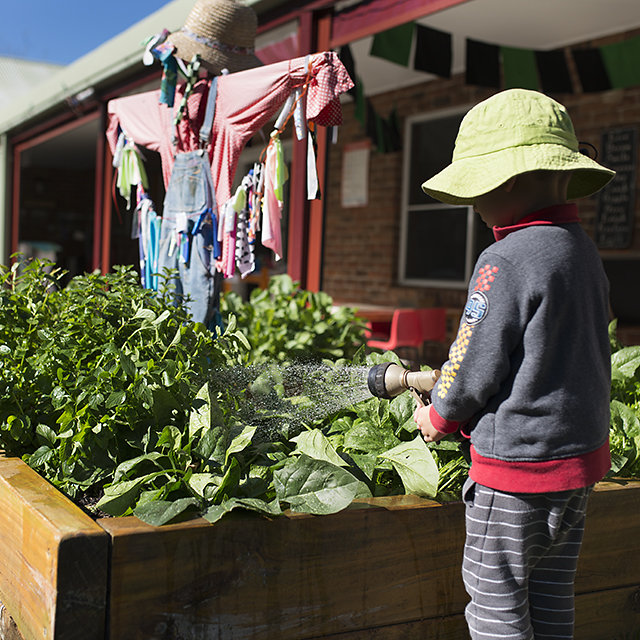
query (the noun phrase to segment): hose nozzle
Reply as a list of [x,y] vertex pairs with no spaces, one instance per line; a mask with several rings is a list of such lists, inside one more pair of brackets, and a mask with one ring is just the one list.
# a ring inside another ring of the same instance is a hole
[[439,370],[413,372],[390,362],[376,365],[369,370],[368,377],[368,388],[373,395],[379,398],[390,399],[399,395],[407,390],[413,390],[419,394],[428,394],[433,388],[440,375]]

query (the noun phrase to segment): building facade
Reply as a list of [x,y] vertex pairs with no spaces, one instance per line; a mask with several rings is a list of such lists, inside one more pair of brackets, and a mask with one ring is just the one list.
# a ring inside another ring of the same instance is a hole
[[[306,141],[285,140],[290,172],[285,222],[286,256],[279,265],[267,261],[267,269],[286,270],[305,287],[327,291],[338,303],[391,306],[443,306],[460,313],[466,297],[466,283],[477,254],[492,238],[471,210],[429,201],[418,186],[449,160],[458,123],[468,107],[506,86],[540,87],[548,78],[551,53],[565,75],[552,74],[550,95],[567,106],[584,149],[620,173],[616,185],[580,204],[582,223],[598,245],[611,283],[612,314],[627,330],[628,340],[637,343],[632,327],[640,326],[640,218],[637,201],[640,82],[633,67],[640,69],[640,18],[628,1],[570,0],[562,8],[548,0],[532,3],[503,0],[396,0],[283,2],[262,0],[250,2],[260,17],[256,52],[267,63],[330,49],[339,52],[357,86],[342,102],[344,123],[335,131],[318,127],[316,142],[321,199],[306,200]],[[143,66],[140,41],[164,28],[179,29],[192,5],[192,0],[177,0],[57,74],[27,96],[0,111],[0,185],[2,262],[16,252],[52,257],[72,274],[137,261],[137,246],[131,239],[131,214],[114,190],[114,172],[105,136],[108,100],[159,87],[160,68]],[[162,202],[163,188],[158,155],[143,150],[153,198]],[[259,139],[245,149],[241,167],[254,160],[262,146]],[[432,53],[425,58],[417,54],[427,49]]]

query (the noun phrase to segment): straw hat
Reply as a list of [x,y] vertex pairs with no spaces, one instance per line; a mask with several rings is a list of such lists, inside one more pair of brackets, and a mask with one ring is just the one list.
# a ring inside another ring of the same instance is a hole
[[168,41],[176,47],[176,55],[189,63],[195,54],[200,54],[203,66],[214,75],[219,75],[224,68],[228,69],[230,73],[244,70],[263,65],[254,53],[254,48],[257,25],[257,17],[253,9],[235,0],[197,0],[188,16],[182,29],[169,35]]
[[517,175],[537,170],[572,171],[567,194],[569,200],[585,197],[598,191],[611,180],[615,172],[597,163],[579,151],[579,146],[570,117],[564,106],[538,91],[511,89],[496,94],[472,108],[462,120],[456,140],[451,164],[421,185],[423,191],[437,200],[451,204],[472,204],[475,198],[491,191]]

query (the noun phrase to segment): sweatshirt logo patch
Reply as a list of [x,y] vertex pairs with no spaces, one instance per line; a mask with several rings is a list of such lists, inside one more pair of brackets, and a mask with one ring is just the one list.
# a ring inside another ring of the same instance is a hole
[[475,291],[469,298],[464,311],[464,318],[468,325],[474,326],[482,321],[487,315],[489,307],[489,303],[485,294],[480,291]]

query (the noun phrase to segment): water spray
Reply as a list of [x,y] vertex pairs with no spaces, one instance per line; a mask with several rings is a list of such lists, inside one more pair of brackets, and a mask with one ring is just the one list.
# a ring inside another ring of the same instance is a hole
[[388,362],[376,365],[369,370],[367,382],[370,393],[379,398],[390,399],[399,395],[407,390],[411,392],[419,405],[423,406],[430,401],[430,393],[440,376],[440,370],[420,371],[410,371],[396,364]]

